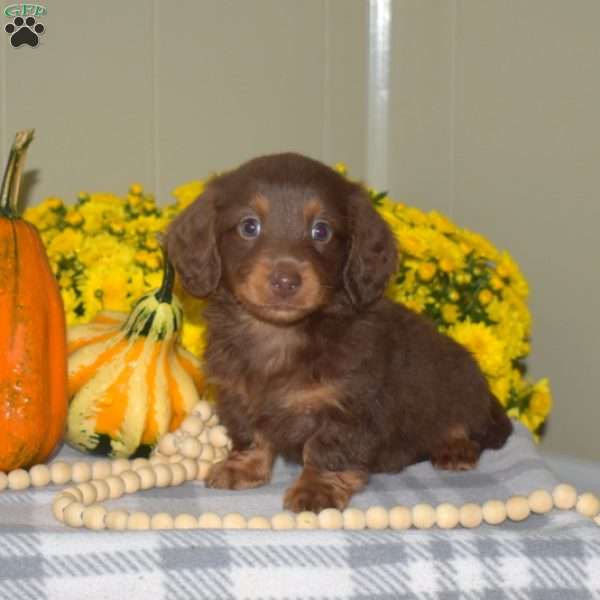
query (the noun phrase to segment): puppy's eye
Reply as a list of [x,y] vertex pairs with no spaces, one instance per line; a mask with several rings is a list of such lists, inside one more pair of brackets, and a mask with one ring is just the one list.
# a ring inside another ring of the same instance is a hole
[[238,228],[238,232],[240,236],[246,239],[251,239],[255,238],[259,236],[261,231],[261,223],[257,218],[253,217],[246,217],[239,223]]
[[314,241],[323,242],[328,242],[331,238],[333,234],[332,230],[329,224],[323,221],[317,221],[312,225],[311,232],[311,237]]

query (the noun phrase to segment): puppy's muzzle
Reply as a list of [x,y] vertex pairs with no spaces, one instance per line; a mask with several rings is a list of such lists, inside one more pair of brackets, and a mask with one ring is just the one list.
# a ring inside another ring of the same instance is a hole
[[276,264],[269,276],[269,284],[273,293],[282,298],[289,298],[293,296],[299,291],[302,286],[302,277],[296,268],[289,264],[282,263]]

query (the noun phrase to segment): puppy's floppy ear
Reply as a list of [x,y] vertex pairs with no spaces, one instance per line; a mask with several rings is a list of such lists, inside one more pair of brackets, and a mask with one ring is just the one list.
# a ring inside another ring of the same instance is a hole
[[382,297],[389,277],[396,271],[398,258],[395,241],[391,230],[373,207],[366,191],[360,189],[349,200],[350,249],[343,276],[344,287],[352,303],[358,307],[363,307],[368,305]]
[[169,258],[180,275],[183,286],[191,295],[198,297],[205,297],[209,295],[217,288],[221,275],[221,263],[216,244],[215,226],[216,212],[215,204],[216,192],[214,184],[207,187],[200,197],[185,209],[169,226],[163,243]]

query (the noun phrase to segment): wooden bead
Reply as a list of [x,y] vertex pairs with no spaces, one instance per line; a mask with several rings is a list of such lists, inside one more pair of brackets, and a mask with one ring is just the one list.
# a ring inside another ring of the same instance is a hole
[[563,483],[555,487],[552,494],[555,507],[562,510],[567,510],[571,509],[576,505],[577,499],[577,491],[572,485]]
[[8,486],[10,490],[20,491],[29,488],[31,482],[29,474],[26,470],[22,469],[16,469],[9,472],[7,476],[8,476]]
[[198,522],[199,527],[205,529],[217,529],[221,528],[222,522],[221,517],[217,514],[213,512],[205,512],[199,517]]
[[587,517],[593,518],[597,516],[600,512],[600,501],[597,496],[592,493],[587,492],[580,495],[577,500],[576,507],[577,512]]
[[177,446],[177,439],[173,433],[166,433],[161,439],[158,444],[158,448],[161,453],[166,456],[170,456],[176,453],[178,449]]
[[192,436],[196,437],[201,434],[204,428],[204,423],[202,419],[197,415],[192,414],[185,418],[181,425],[180,429],[186,433]]
[[111,462],[111,469],[113,475],[119,475],[124,472],[131,470],[130,461],[124,458],[119,458]]
[[50,464],[50,475],[52,483],[56,485],[62,485],[70,481],[71,479],[72,468],[71,465],[63,461],[57,461]]
[[108,529],[121,531],[127,529],[127,525],[129,516],[128,512],[124,510],[113,510],[108,512],[105,518],[105,522]]
[[309,511],[304,511],[296,514],[296,527],[299,529],[314,529],[319,528],[319,522],[317,514],[313,512]]
[[107,484],[109,491],[109,497],[112,499],[117,499],[123,496],[125,492],[125,484],[120,476],[110,475],[103,480]]
[[353,530],[360,530],[366,528],[366,517],[364,511],[351,507],[350,507],[345,509],[342,513],[343,521],[343,525],[344,529]]
[[29,470],[29,474],[31,483],[34,487],[43,487],[48,485],[51,481],[50,470],[47,465],[43,464],[39,464],[34,466]]
[[78,502],[82,502],[83,498],[83,496],[80,490],[76,487],[70,487],[63,489],[61,493],[64,494],[69,494],[73,496]]
[[8,479],[7,475],[3,472],[0,471],[0,491],[1,491],[5,490],[8,486]]
[[209,427],[213,427],[219,424],[218,416],[215,414],[213,414],[206,422],[206,426]]
[[169,456],[168,460],[169,464],[172,464],[181,462],[183,460],[183,456],[181,454],[177,453],[170,456]]
[[247,527],[249,529],[271,529],[271,522],[266,518],[262,516],[254,516],[248,520]]
[[107,499],[111,497],[111,492],[110,488],[108,484],[103,478],[99,480],[93,480],[89,483],[95,488],[97,495],[96,502],[102,502]]
[[197,471],[196,480],[203,481],[206,479],[211,468],[211,464],[209,461],[199,460],[197,462]]
[[190,514],[182,513],[176,516],[174,520],[174,529],[194,529],[199,527],[198,522],[198,518]]
[[209,443],[213,445],[213,447],[218,448],[226,447],[229,440],[226,429],[223,425],[218,425],[210,429],[209,434]]
[[119,477],[120,477],[124,485],[125,489],[125,493],[130,494],[137,492],[140,488],[141,484],[140,478],[137,472],[131,470],[127,470],[120,473]]
[[173,516],[167,513],[163,512],[152,515],[150,522],[150,528],[156,530],[162,530],[173,529],[174,525],[174,521]]
[[59,494],[54,500],[52,506],[52,511],[54,516],[57,520],[62,522],[64,520],[64,516],[63,512],[66,507],[75,501],[72,495],[68,494]]
[[247,528],[247,525],[245,517],[239,513],[230,513],[223,516],[222,527],[225,529],[243,529]]
[[294,529],[296,525],[296,521],[294,515],[288,512],[281,512],[277,513],[271,517],[271,525],[273,530],[287,530]]
[[319,527],[323,529],[339,529],[343,528],[344,520],[341,511],[335,508],[328,508],[323,510],[318,513],[318,517]]
[[482,509],[480,505],[473,503],[466,503],[459,508],[459,521],[462,526],[466,528],[475,528],[480,526],[483,519]]
[[206,444],[202,446],[202,448],[201,452],[198,457],[201,460],[206,460],[211,462],[214,460],[215,456],[215,450],[211,445],[207,444]]
[[71,527],[83,527],[83,522],[82,517],[85,507],[82,503],[78,502],[73,502],[64,508],[63,515],[65,524]]
[[430,505],[422,503],[415,505],[412,509],[412,519],[414,527],[421,529],[427,529],[434,526],[436,518],[436,510]]
[[154,488],[156,484],[156,477],[155,472],[153,467],[149,466],[144,466],[135,471],[140,479],[140,490],[146,490]]
[[88,482],[92,477],[92,471],[90,463],[85,462],[81,461],[78,461],[72,464],[72,471],[71,478],[74,483],[79,483]]
[[145,468],[149,466],[149,460],[145,458],[140,457],[135,459],[130,463],[130,469],[137,471],[143,468]]
[[185,458],[179,463],[183,467],[186,473],[186,481],[195,480],[197,475],[198,468],[197,461],[193,459],[189,458]]
[[182,484],[186,480],[187,474],[185,469],[181,463],[175,463],[170,465],[172,476],[171,486],[177,486]]
[[197,439],[193,437],[185,437],[179,444],[179,451],[184,457],[191,458],[198,458],[201,453],[203,448],[201,443]]
[[444,529],[454,529],[459,523],[459,511],[457,507],[449,503],[442,503],[436,507],[436,523],[439,528]]
[[210,404],[206,401],[200,401],[196,405],[192,411],[193,414],[200,417],[204,423],[207,421],[213,416],[213,410]]
[[202,444],[209,444],[209,429],[205,428],[197,438]]
[[502,523],[506,518],[506,507],[505,503],[498,500],[489,500],[482,505],[482,515],[485,522],[491,525],[497,525]]
[[165,456],[161,454],[154,454],[150,459],[150,465],[166,464],[169,462],[168,457]]
[[398,505],[392,508],[389,512],[389,526],[393,529],[402,530],[409,529],[412,525],[412,510],[406,506]]
[[156,464],[152,466],[155,476],[155,484],[157,488],[162,488],[170,486],[172,479],[172,472],[170,466],[163,464]]
[[113,474],[111,462],[107,460],[97,460],[92,463],[92,479],[96,480],[100,480],[105,479]]
[[142,511],[136,511],[129,514],[127,520],[127,529],[132,530],[146,530],[150,528],[150,516],[146,513]]
[[108,511],[102,506],[98,504],[93,505],[88,507],[83,511],[82,518],[83,525],[87,528],[93,530],[101,530],[106,528],[105,519]]
[[509,498],[506,503],[506,514],[510,520],[518,522],[526,519],[530,514],[530,508],[528,498],[524,496],[518,495]]
[[78,485],[77,488],[81,493],[82,499],[79,501],[86,506],[89,506],[96,502],[97,496],[97,492],[94,486],[89,482],[83,482]]
[[544,514],[553,509],[553,501],[552,497],[548,491],[541,489],[529,493],[528,500],[531,511],[537,514]]
[[365,511],[366,525],[369,529],[386,529],[389,525],[389,513],[384,507],[380,506],[371,506]]

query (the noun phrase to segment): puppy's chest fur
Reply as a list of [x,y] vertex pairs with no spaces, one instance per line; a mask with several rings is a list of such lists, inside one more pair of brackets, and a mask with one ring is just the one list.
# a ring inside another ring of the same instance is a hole
[[318,412],[341,408],[341,386],[332,372],[327,372],[328,361],[319,355],[318,349],[304,331],[295,327],[281,327],[257,321],[250,317],[243,317],[225,327],[221,325],[211,328],[209,322],[209,342],[205,356],[209,377],[223,390],[237,396],[239,403],[239,411],[257,428],[271,432],[283,429],[282,435],[289,435],[292,430],[300,434],[316,427]]

